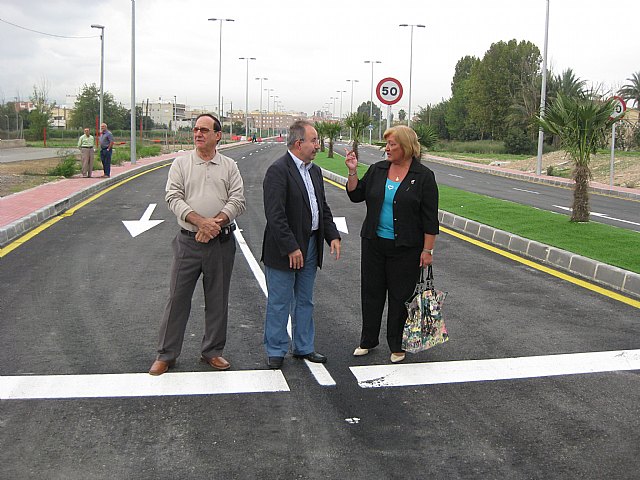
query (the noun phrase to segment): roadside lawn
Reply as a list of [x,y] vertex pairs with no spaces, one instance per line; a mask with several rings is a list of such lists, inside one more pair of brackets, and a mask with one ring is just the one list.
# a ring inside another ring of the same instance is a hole
[[[640,273],[640,233],[595,222],[583,223],[570,222],[567,215],[550,212],[441,185],[440,189],[439,208],[443,210],[489,226],[568,251],[636,273]],[[314,161],[320,167],[346,177],[347,171],[343,157],[334,152],[335,158],[329,159],[326,152],[318,152]],[[368,166],[358,165],[358,177],[361,178]]]

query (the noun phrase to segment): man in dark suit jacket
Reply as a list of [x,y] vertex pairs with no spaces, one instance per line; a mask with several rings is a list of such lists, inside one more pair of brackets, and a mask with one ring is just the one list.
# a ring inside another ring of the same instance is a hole
[[268,297],[265,323],[264,342],[270,368],[279,369],[289,348],[287,329],[288,315],[292,317],[292,352],[294,356],[318,363],[326,363],[326,357],[316,352],[314,347],[313,290],[317,268],[321,268],[323,256],[323,240],[330,245],[332,254],[338,259],[340,255],[340,236],[334,222],[330,208],[326,201],[321,169],[312,163],[319,148],[317,132],[311,123],[304,121],[297,121],[290,127],[288,139],[288,152],[269,167],[263,181],[264,208],[267,222],[264,235],[261,261],[265,264]]

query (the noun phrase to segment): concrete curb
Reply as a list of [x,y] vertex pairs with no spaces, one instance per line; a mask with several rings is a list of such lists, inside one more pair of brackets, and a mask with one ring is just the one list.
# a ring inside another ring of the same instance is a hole
[[[563,179],[559,177],[539,176],[523,172],[518,172],[496,168],[490,168],[484,165],[478,165],[468,162],[464,162],[425,154],[422,161],[429,161],[461,168],[504,177],[544,184],[564,187],[569,188],[573,188],[573,182],[567,179]],[[640,191],[637,189],[623,189],[623,187],[615,187],[612,189],[606,185],[591,182],[589,189],[590,192],[608,195],[627,199],[640,200]]]
[[[95,184],[46,206],[7,225],[0,227],[0,248],[3,248],[16,239],[41,225],[48,220],[64,212],[93,195],[124,179],[129,178],[140,173],[156,167],[164,163],[167,164],[172,162],[175,157],[184,152],[175,152],[174,158],[166,158],[168,154],[164,154],[163,158],[148,164],[139,166],[123,172],[114,175],[110,178]],[[220,150],[232,148],[249,142],[220,145]]]
[[163,159],[156,162],[152,163],[117,174],[108,179],[90,186],[65,198],[61,199],[34,212],[12,223],[0,228],[0,247],[4,248],[9,243],[32,230],[48,220],[62,213],[86,199],[116,183],[162,164],[163,163],[169,163],[174,159]]
[[[438,219],[442,225],[456,231],[514,253],[602,286],[610,288],[635,298],[640,298],[640,274],[622,269],[554,247],[521,237],[511,233],[488,226],[439,209]],[[327,178],[342,185],[346,184],[346,178],[323,169],[323,175]]]

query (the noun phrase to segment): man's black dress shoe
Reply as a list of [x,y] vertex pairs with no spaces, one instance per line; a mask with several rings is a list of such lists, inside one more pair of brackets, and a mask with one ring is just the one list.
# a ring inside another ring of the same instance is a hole
[[268,366],[272,369],[279,369],[282,367],[284,359],[283,357],[268,357]]
[[306,359],[310,361],[310,362],[319,363],[326,363],[327,361],[327,357],[317,352],[313,352],[304,355],[294,354],[294,358],[302,359]]

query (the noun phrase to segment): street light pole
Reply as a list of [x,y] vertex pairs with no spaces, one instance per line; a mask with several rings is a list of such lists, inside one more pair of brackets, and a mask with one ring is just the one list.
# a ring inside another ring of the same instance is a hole
[[339,121],[343,120],[342,119],[342,109],[343,93],[346,93],[346,91],[338,90],[337,93],[340,93],[340,104],[339,117]]
[[272,95],[273,101],[273,134],[275,137],[276,123],[276,99],[280,97],[278,95],[274,95],[273,97]]
[[[208,21],[217,21],[220,23],[219,36],[219,68],[218,75],[219,79],[218,86],[218,116],[222,117],[221,90],[221,70],[222,48],[222,21],[230,22],[234,22],[234,19],[227,19],[209,18]],[[219,119],[222,123],[222,119]]]
[[104,69],[104,32],[105,26],[97,24],[92,24],[91,28],[101,29],[100,37],[101,41],[101,57],[100,80],[100,98],[99,121],[101,125],[104,122],[103,117],[103,91]]
[[248,139],[249,134],[248,119],[249,112],[248,111],[248,85],[249,73],[248,66],[250,60],[256,60],[256,57],[239,57],[240,60],[246,60],[246,86],[245,109],[245,135]]
[[[542,75],[541,97],[540,106],[540,117],[542,118],[545,112],[546,94],[547,66],[548,27],[549,23],[549,0],[546,0],[546,11],[545,30],[543,54]],[[536,174],[541,176],[544,133],[542,126],[539,129],[537,152]]]
[[[370,102],[370,121],[372,121],[372,110],[373,104],[372,100],[373,96],[373,68],[375,63],[382,63],[381,61],[375,60],[365,60],[364,63],[370,63],[371,65],[371,81]],[[369,142],[371,145],[372,141],[372,129],[369,129]]]
[[132,0],[132,9],[131,24],[132,28],[131,51],[131,103],[130,126],[130,134],[131,138],[130,145],[130,160],[132,165],[136,164],[136,130],[135,126],[136,116],[135,87],[135,0]]
[[264,77],[256,77],[256,80],[260,80],[260,115],[259,117],[260,119],[259,136],[262,137],[262,127],[263,123],[262,106],[262,94],[263,90],[262,86],[263,80],[268,80],[268,78]]
[[[356,79],[347,79],[346,81],[351,83],[351,88],[350,109],[350,114],[353,113],[353,91],[354,83],[356,83],[360,81]],[[351,141],[352,131],[351,126],[349,129],[349,141]]]
[[335,120],[335,101],[339,98],[337,97],[333,97],[334,96],[330,97],[330,99],[332,102],[333,107],[332,108],[332,120]]
[[[265,89],[263,90],[267,92],[267,119],[269,115],[269,109],[271,94],[274,90],[275,89],[268,88],[270,89]],[[267,127],[267,135],[269,135],[269,127]]]
[[411,93],[412,87],[412,61],[413,39],[413,31],[414,27],[425,28],[425,25],[419,24],[401,24],[398,26],[404,27],[408,26],[411,27],[410,40],[410,63],[409,86],[409,91],[408,100],[409,104],[408,109],[408,126],[411,127],[411,105],[412,91]]

